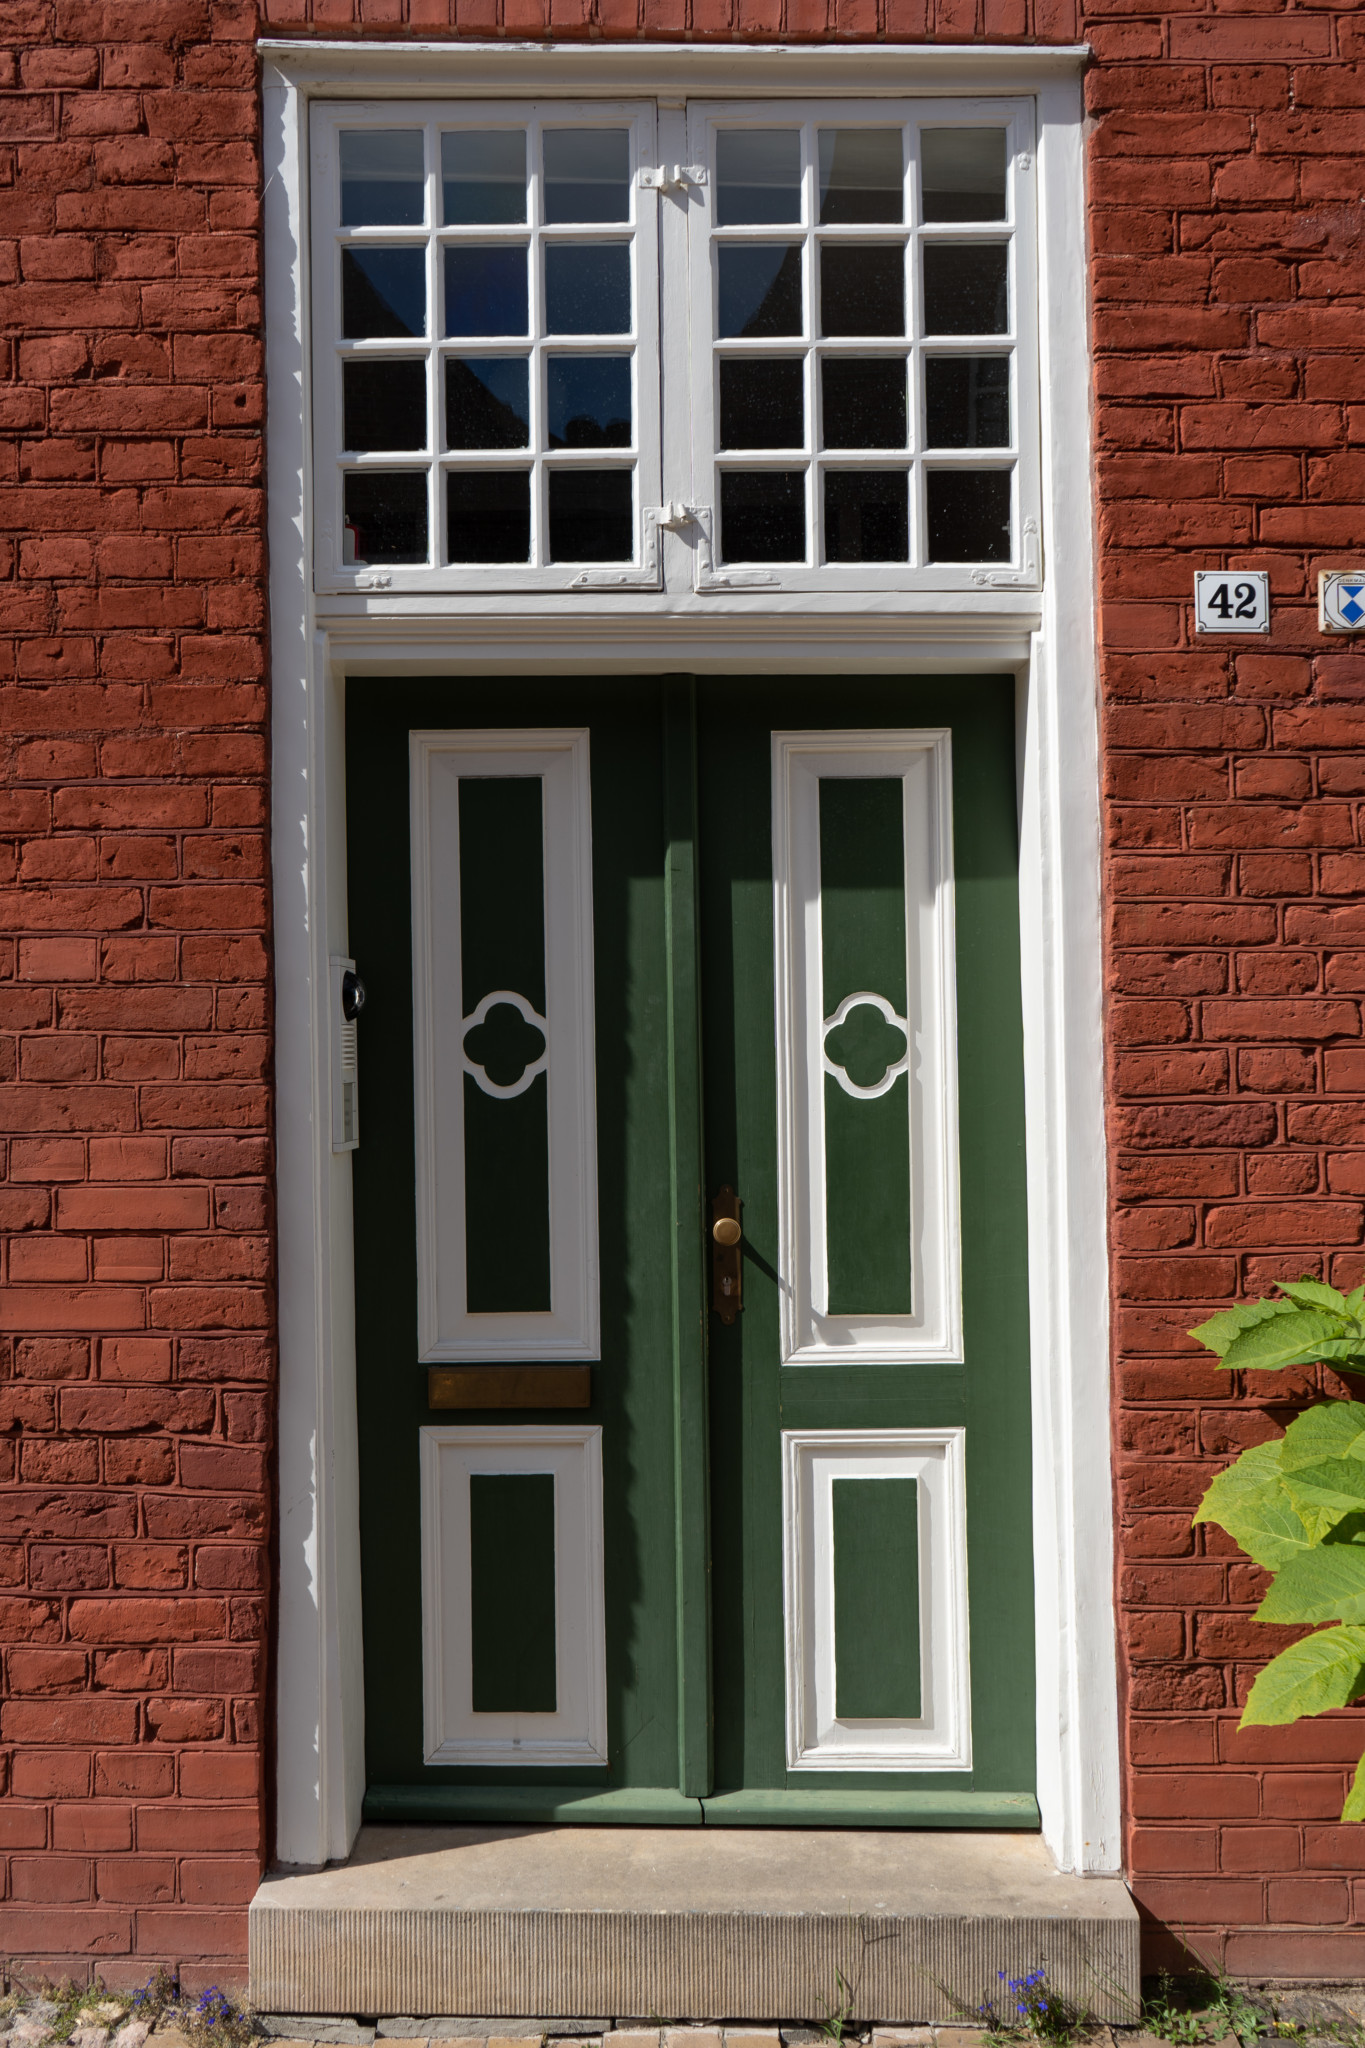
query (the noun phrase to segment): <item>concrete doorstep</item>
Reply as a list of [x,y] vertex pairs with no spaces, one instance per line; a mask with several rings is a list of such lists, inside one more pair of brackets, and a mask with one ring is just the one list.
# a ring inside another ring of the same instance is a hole
[[[266,1878],[250,1908],[251,2001],[283,2030],[289,2015],[443,2015],[442,2020],[383,2020],[377,2032],[398,2039],[518,2040],[578,2036],[588,2017],[616,2048],[658,2048],[662,2022],[706,2015],[770,2023],[762,2040],[775,2048],[774,2020],[833,2012],[848,1986],[848,2020],[900,2027],[939,2024],[969,2047],[961,2023],[1012,1978],[1044,1964],[1050,1985],[1072,2006],[1104,2023],[1135,2020],[1139,1995],[1138,1914],[1122,1882],[1058,1874],[1038,1835],[988,1832],[507,1827],[365,1827],[345,1865]],[[738,2025],[724,2030],[685,2028],[669,2048],[743,2048],[749,2037]],[[325,2035],[294,2026],[294,2039],[371,2042],[369,2029]],[[816,2048],[825,2035],[787,2028],[785,2048]],[[919,2035],[880,2048],[930,2048]],[[525,2022],[525,2014],[560,2014],[568,2019]]]

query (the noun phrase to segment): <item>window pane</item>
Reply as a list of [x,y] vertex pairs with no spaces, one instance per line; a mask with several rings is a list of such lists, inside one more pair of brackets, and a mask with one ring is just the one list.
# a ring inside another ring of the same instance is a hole
[[378,564],[425,563],[428,551],[427,474],[421,470],[406,472],[360,471],[346,474],[344,495],[347,561]]
[[447,476],[447,558],[453,563],[527,562],[530,554],[530,473],[524,470],[451,471]]
[[629,130],[560,129],[544,131],[543,142],[545,181],[544,217],[550,224],[629,220]]
[[347,361],[343,365],[344,447],[355,452],[420,450],[426,447],[426,367],[422,360]]
[[549,471],[549,555],[557,562],[630,561],[634,552],[633,477],[629,469],[597,470],[575,468]]
[[907,426],[906,357],[866,358],[827,357],[822,364],[823,444],[826,448],[904,448]]
[[523,448],[529,446],[529,379],[527,358],[472,357],[446,360],[446,444],[453,449]]
[[800,130],[721,130],[717,136],[717,221],[719,225],[799,223],[801,219]]
[[829,129],[819,131],[820,223],[899,223],[904,219],[903,132],[898,129]]
[[598,447],[628,447],[632,440],[631,360],[629,356],[549,356],[546,362],[549,445],[553,448]]
[[824,476],[825,552],[829,562],[902,562],[908,559],[908,470],[855,471],[828,470]]
[[1006,244],[954,245],[924,245],[925,331],[933,335],[1002,333],[1008,330],[1008,250]]
[[930,447],[1005,446],[1010,441],[1009,360],[1004,357],[963,356],[925,358],[926,441]]
[[443,219],[447,225],[520,223],[526,221],[526,138],[521,130],[446,132],[442,138]]
[[727,562],[763,562],[804,561],[806,553],[805,478],[803,470],[770,470],[747,472],[730,470],[721,473],[721,554]]
[[507,246],[449,247],[445,253],[445,332],[451,336],[518,335],[527,333],[529,321],[527,248],[524,243]]
[[802,358],[769,359],[747,358],[722,359],[719,365],[720,413],[720,447],[743,449],[804,446],[804,363]]
[[546,325],[550,334],[617,334],[631,331],[630,249],[625,243],[583,244],[550,244],[545,247]]
[[347,339],[423,337],[426,330],[425,252],[421,249],[345,248],[341,255],[342,269],[343,335]]
[[424,150],[422,130],[341,131],[341,225],[356,227],[374,225],[415,226],[424,222]]
[[721,338],[768,339],[803,334],[801,251],[799,244],[748,244],[718,247],[718,331]]
[[997,129],[925,128],[920,132],[923,205],[925,221],[961,221],[998,220],[1006,218],[1006,131]]
[[936,562],[1002,562],[1011,559],[1011,480],[1009,471],[935,470],[926,475],[928,558]]
[[903,335],[905,331],[904,302],[904,255],[902,245],[826,244],[821,249],[821,328],[824,335]]

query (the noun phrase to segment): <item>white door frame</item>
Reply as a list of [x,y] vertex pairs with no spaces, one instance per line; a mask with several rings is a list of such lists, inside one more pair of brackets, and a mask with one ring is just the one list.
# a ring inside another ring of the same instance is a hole
[[[360,1822],[364,1771],[350,1153],[331,1150],[330,955],[346,953],[344,679],[348,673],[821,672],[1012,670],[1017,676],[1032,1390],[1038,1788],[1045,1838],[1062,1869],[1106,1874],[1120,1868],[1120,1795],[1109,1435],[1109,1312],[1102,1070],[1098,751],[1090,428],[1082,126],[1081,47],[765,46],[290,43],[263,42],[264,138],[280,1318],[280,1569],[277,1677],[277,1859],[314,1866],[347,1855]],[[641,605],[633,600],[441,608],[423,600],[343,599],[324,614],[310,588],[306,141],[309,98],[426,96],[438,91],[641,95],[680,105],[683,95],[1032,94],[1038,121],[1041,400],[1046,576],[1042,594],[993,590],[973,599],[921,597],[915,610],[812,608],[797,596],[756,613],[753,595]]]

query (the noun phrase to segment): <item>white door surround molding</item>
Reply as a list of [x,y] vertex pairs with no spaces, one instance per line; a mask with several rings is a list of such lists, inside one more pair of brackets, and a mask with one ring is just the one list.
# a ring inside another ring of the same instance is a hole
[[[277,1677],[277,1860],[311,1866],[346,1856],[359,1826],[364,1776],[350,1154],[331,1151],[330,956],[346,948],[344,694],[345,674],[751,672],[1013,672],[1018,680],[1019,790],[1030,1261],[1039,1803],[1047,1842],[1063,1870],[1103,1873],[1120,1868],[1118,1727],[1108,1415],[1108,1302],[1102,1078],[1098,767],[1089,411],[1073,395],[1089,388],[1080,48],[739,46],[308,43],[263,42],[272,732],[280,1297],[280,1572]],[[928,598],[894,614],[876,597],[838,605],[750,592],[696,602],[582,595],[544,610],[475,601],[461,619],[384,597],[336,599],[324,614],[311,592],[308,395],[307,136],[309,99],[507,92],[660,96],[660,154],[686,95],[783,96],[892,92],[1031,93],[1037,113],[1041,404],[1046,578],[1042,592]]]

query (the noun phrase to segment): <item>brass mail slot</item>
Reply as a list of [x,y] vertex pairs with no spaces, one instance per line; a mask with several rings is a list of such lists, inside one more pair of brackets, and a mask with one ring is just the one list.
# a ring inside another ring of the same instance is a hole
[[482,1366],[428,1367],[428,1406],[434,1410],[465,1409],[581,1409],[591,1406],[591,1367],[587,1365],[559,1366]]

